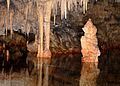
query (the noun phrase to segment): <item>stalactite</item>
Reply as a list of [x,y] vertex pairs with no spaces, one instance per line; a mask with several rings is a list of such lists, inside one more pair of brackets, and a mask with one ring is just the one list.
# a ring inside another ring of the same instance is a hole
[[65,13],[64,16],[65,14],[65,19],[67,19],[67,1],[65,0],[65,2],[64,9],[65,7],[64,11],[65,9]]
[[8,25],[8,15],[6,13],[5,22],[5,35],[7,35]]
[[11,37],[12,39],[13,31],[12,25],[13,23],[12,24],[13,20],[13,12],[10,12],[10,25]]
[[7,9],[9,12],[10,1],[11,0],[7,0]]
[[[30,25],[31,24],[27,23],[27,36],[29,36],[30,30]],[[27,43],[28,45],[28,40]]]
[[[61,19],[66,18],[67,18],[67,10],[72,10],[77,8],[77,3],[79,3],[83,9],[83,11],[84,15],[87,9],[88,1],[90,0],[53,0],[53,9],[52,7],[53,11],[56,11],[55,9],[59,8],[58,7],[57,5],[58,3],[61,9]],[[56,12],[52,12],[54,13]]]
[[54,25],[56,25],[56,15],[54,13]]
[[29,13],[33,11],[31,11],[32,9],[32,4],[31,0],[28,4],[28,11]]
[[[57,9],[58,4],[54,4],[57,3],[57,0],[53,0],[52,9],[52,11],[54,19],[54,23],[53,23],[55,26],[56,21]],[[53,10],[53,8],[54,8],[54,9]]]
[[71,7],[70,4],[70,0],[68,3],[68,9],[70,12]]
[[79,2],[82,7],[83,4],[83,0],[79,0],[81,1]]
[[61,19],[65,18],[64,17],[64,9],[65,5],[64,7],[65,3],[64,0],[61,0]]
[[9,13],[10,1],[11,0],[7,0],[7,9],[6,22],[6,34],[7,36],[8,25],[9,17],[8,19]]
[[84,0],[83,3],[83,12],[85,15],[86,9],[85,11],[86,7],[86,0]]
[[27,36],[30,32],[30,24],[28,22],[27,27]]
[[27,19],[28,13],[28,3],[25,10],[25,31],[26,33],[28,28],[27,23],[27,21],[28,17]]

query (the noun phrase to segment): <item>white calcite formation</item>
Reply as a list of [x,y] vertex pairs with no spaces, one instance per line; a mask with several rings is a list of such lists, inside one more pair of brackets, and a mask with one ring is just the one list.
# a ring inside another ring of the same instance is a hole
[[82,50],[81,51],[83,56],[82,59],[83,62],[98,62],[98,56],[100,56],[100,52],[98,47],[97,44],[98,46],[98,41],[96,35],[97,29],[93,24],[91,20],[92,19],[89,19],[83,28],[82,28],[84,32],[84,36],[82,36],[81,40],[81,44]]

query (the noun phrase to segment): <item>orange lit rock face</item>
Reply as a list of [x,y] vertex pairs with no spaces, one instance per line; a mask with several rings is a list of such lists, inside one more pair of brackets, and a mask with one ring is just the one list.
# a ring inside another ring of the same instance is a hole
[[82,28],[84,32],[84,36],[81,37],[81,44],[82,50],[81,51],[83,56],[82,61],[85,62],[98,62],[98,56],[100,56],[100,52],[98,46],[97,47],[98,43],[96,35],[97,29],[93,24],[90,18],[85,25],[84,28]]

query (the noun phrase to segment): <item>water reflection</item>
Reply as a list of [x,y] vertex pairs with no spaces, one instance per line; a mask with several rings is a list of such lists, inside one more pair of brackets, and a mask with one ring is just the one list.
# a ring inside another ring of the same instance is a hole
[[36,86],[35,83],[36,81],[33,79],[36,77],[32,77],[28,76],[28,74],[24,72],[25,73],[20,72],[22,73],[14,73],[7,75],[9,74],[4,73],[0,75],[0,86]]
[[99,59],[99,65],[98,66],[100,70],[100,73],[97,79],[97,86],[120,86],[120,49],[118,48],[111,47],[113,48],[106,50],[106,52],[101,54],[100,58]]
[[[65,55],[52,57],[51,62],[49,65],[45,64],[43,64],[44,69],[43,69],[44,71],[42,75],[43,77],[43,81],[42,81],[43,86],[78,86],[79,84],[80,68],[81,63],[79,62],[81,62],[80,55],[74,55],[74,57],[71,53],[71,55]],[[38,72],[37,67],[34,66],[34,67],[31,73],[28,72],[28,68],[24,69],[20,70],[22,71],[16,72],[12,71],[10,74],[10,72],[6,73],[4,72],[2,73],[1,71],[0,80],[0,86],[39,86],[38,84],[39,70]],[[48,84],[47,82],[48,80]]]
[[[51,58],[51,62],[48,66],[48,64],[43,64],[44,69],[45,68],[42,75],[43,79],[42,84],[45,86],[79,86],[80,75],[82,66],[81,63],[81,54],[75,55],[70,54],[68,55],[58,55]],[[108,58],[113,60],[110,60],[106,65],[104,61],[105,60],[108,61],[108,60],[105,59],[107,58],[107,54],[104,55],[100,57],[99,64],[100,73],[97,79],[96,85],[99,86],[120,86],[120,75],[119,71],[120,65],[116,62],[120,61],[119,58],[119,50],[117,51],[111,50],[113,51],[109,53],[112,55],[108,55],[110,57]],[[28,68],[24,69],[24,67],[21,71],[17,72],[13,71],[11,72],[5,73],[3,69],[2,70],[0,74],[0,86],[39,86],[38,82],[39,72],[36,66],[34,66],[34,67],[31,71],[31,73],[29,73]],[[114,61],[117,63],[110,62],[112,61]],[[112,63],[113,65],[113,66],[111,65]],[[116,56],[116,61],[115,59]],[[109,69],[111,68],[112,70]],[[30,66],[31,68],[31,65]]]

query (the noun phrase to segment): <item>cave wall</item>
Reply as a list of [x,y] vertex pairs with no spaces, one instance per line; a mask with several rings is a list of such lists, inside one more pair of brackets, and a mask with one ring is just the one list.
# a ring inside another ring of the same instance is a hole
[[[60,15],[60,11],[58,8],[58,13],[56,16],[56,25],[53,25],[54,21],[53,16],[51,18],[51,44],[50,46],[52,51],[56,52],[57,51],[61,51],[63,52],[67,50],[73,50],[80,51],[80,39],[83,34],[82,28],[88,19],[91,18],[95,26],[97,27],[98,31],[97,35],[99,43],[99,46],[102,50],[103,52],[106,48],[114,47],[118,47],[120,39],[119,35],[120,29],[120,9],[120,3],[112,2],[111,0],[107,0],[109,1],[107,5],[104,1],[105,0],[99,0],[96,2],[92,1],[95,3],[89,3],[88,6],[88,10],[85,15],[82,13],[81,8],[80,9],[78,4],[78,9],[73,9],[73,10],[68,12],[67,16],[69,17],[66,19],[61,20]],[[13,18],[13,29],[16,30],[22,29],[22,33],[24,33],[27,31],[31,32],[32,33],[37,34],[38,30],[38,24],[36,8],[36,2],[35,4],[34,0],[29,0],[31,1],[30,3],[26,0],[11,0],[10,8],[10,12],[12,12],[14,13]],[[5,24],[4,24],[7,13],[6,11],[7,9],[6,2],[3,0],[1,0],[0,3],[0,26],[0,30],[2,34],[5,28]],[[27,19],[26,18],[26,10],[28,4],[28,8]],[[28,25],[30,27],[25,27]],[[30,4],[31,2],[32,4],[32,5]],[[26,23],[27,21],[27,25]],[[10,26],[9,27],[10,29]],[[27,30],[28,29],[30,30]]]

